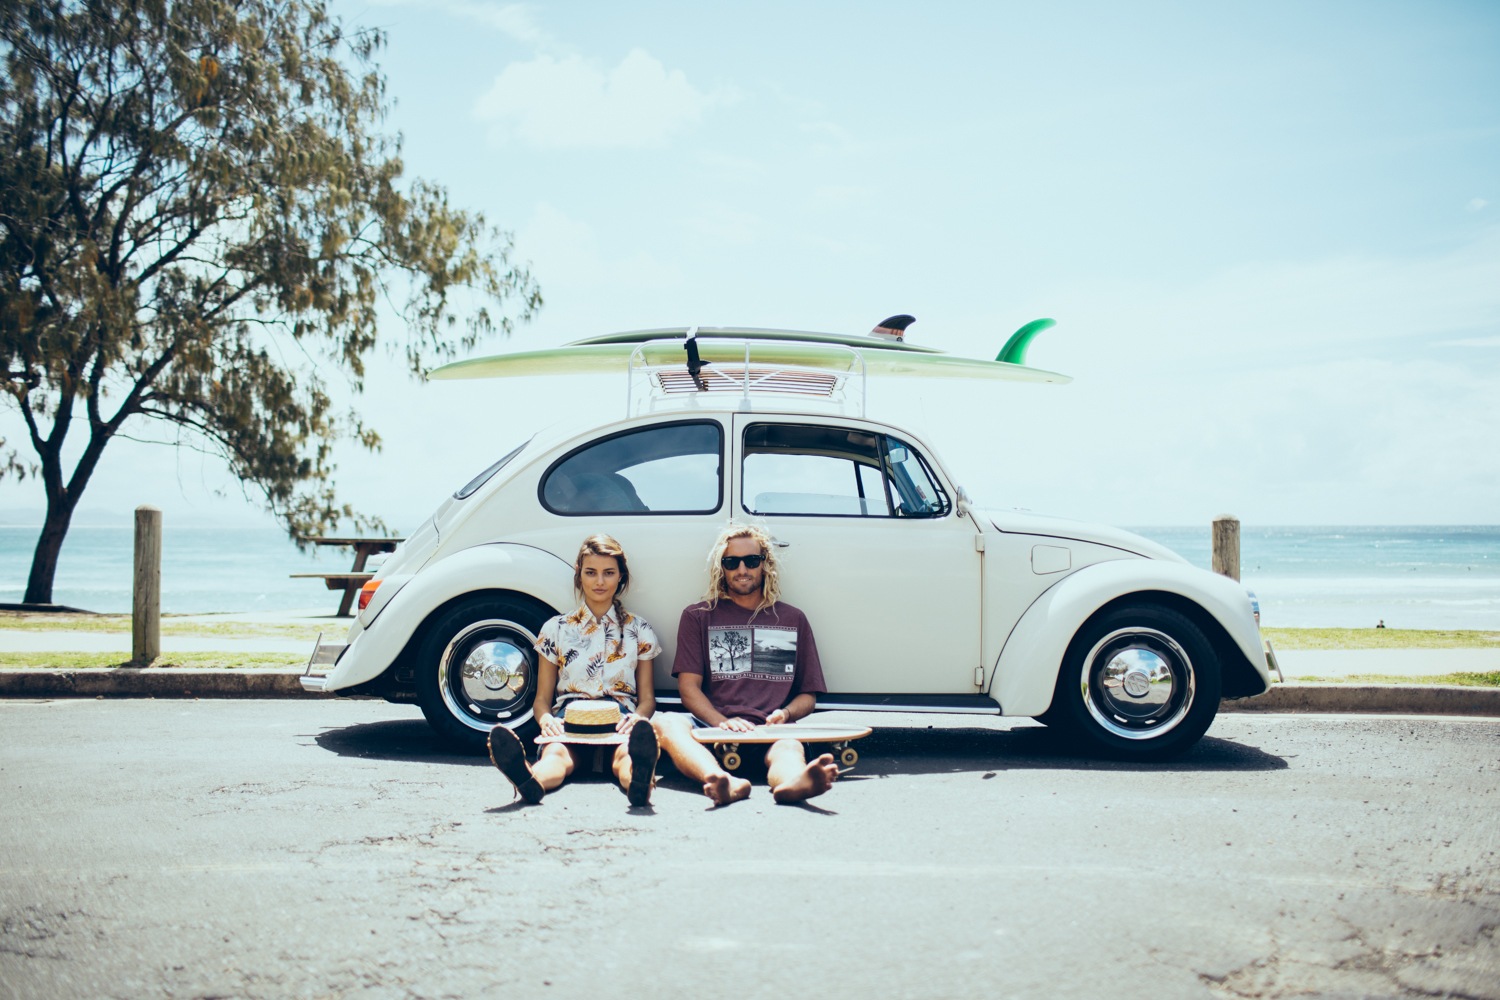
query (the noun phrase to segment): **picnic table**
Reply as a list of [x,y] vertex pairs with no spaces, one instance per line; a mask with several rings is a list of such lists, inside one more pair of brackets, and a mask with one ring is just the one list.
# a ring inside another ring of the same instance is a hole
[[353,548],[355,553],[352,570],[340,573],[290,573],[291,578],[314,578],[324,580],[327,590],[343,590],[343,596],[337,613],[338,617],[348,616],[355,596],[364,584],[375,575],[364,568],[370,555],[392,552],[405,539],[397,538],[314,537],[307,540],[315,545]]

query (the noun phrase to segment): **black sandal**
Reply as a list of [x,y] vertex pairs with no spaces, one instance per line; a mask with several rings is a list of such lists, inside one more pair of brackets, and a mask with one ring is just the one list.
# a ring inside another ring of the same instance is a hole
[[653,779],[659,755],[659,749],[655,730],[649,721],[641,719],[631,729],[628,742],[628,752],[632,767],[632,773],[627,794],[631,807],[649,806]]
[[488,741],[489,755],[493,764],[515,787],[515,791],[526,803],[535,804],[540,802],[545,791],[535,777],[526,759],[524,748],[515,733],[503,725],[497,725],[491,730]]

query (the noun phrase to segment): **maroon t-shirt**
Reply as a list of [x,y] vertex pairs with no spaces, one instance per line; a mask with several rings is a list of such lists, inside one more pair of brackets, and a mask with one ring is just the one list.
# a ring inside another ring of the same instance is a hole
[[827,693],[813,633],[803,612],[781,601],[757,613],[745,609],[725,598],[711,610],[705,601],[684,609],[680,621],[672,676],[688,673],[703,675],[703,691],[718,710],[730,717],[741,717],[761,725],[771,712],[786,705],[799,693]]

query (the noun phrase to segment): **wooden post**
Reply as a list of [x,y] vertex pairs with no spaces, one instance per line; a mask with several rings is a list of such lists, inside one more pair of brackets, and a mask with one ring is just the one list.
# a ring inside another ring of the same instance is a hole
[[158,507],[142,505],[135,509],[132,645],[132,662],[139,667],[149,666],[160,654],[160,569],[162,545],[162,512]]
[[1212,522],[1212,571],[1240,581],[1240,521],[1231,515],[1223,515]]

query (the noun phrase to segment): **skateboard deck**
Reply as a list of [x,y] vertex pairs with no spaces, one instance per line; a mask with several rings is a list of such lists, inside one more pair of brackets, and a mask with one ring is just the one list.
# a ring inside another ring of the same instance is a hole
[[715,727],[693,729],[693,736],[698,742],[709,746],[727,772],[736,770],[743,761],[739,748],[748,745],[768,745],[782,739],[794,739],[804,743],[829,743],[840,765],[851,768],[857,762],[859,754],[849,744],[870,734],[872,730],[868,727],[794,723],[775,725],[762,725],[749,732],[736,732]]

